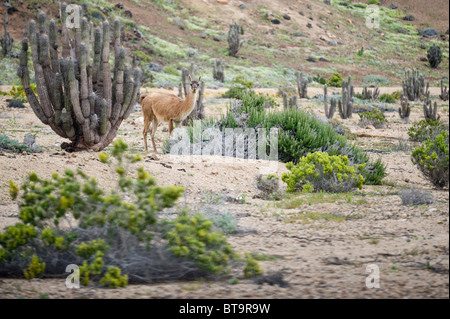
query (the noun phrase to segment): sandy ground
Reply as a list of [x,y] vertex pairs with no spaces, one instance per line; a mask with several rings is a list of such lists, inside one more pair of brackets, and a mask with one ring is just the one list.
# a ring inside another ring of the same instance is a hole
[[[226,163],[220,158],[203,158],[196,162],[180,161],[167,155],[146,156],[142,165],[154,175],[160,185],[180,185],[186,187],[186,194],[178,203],[178,209],[211,210],[231,213],[238,219],[238,232],[229,236],[229,241],[237,251],[248,251],[274,257],[260,263],[266,274],[281,272],[288,287],[256,283],[236,273],[239,283],[231,285],[228,277],[215,281],[176,282],[141,285],[130,285],[126,288],[113,290],[92,287],[70,290],[65,287],[65,279],[38,279],[29,281],[21,279],[0,278],[0,298],[163,298],[449,298],[449,190],[435,190],[411,162],[409,148],[414,145],[407,141],[407,130],[411,125],[400,121],[398,113],[386,113],[389,121],[385,129],[373,130],[358,127],[358,116],[342,122],[360,137],[355,142],[368,150],[374,159],[380,157],[387,166],[386,186],[366,186],[350,198],[340,197],[333,201],[309,201],[307,195],[297,195],[306,201],[288,210],[275,202],[252,198],[256,193],[252,183],[254,177],[267,162],[249,163],[243,159]],[[70,154],[61,151],[59,145],[64,141],[38,120],[28,105],[26,109],[7,109],[3,97],[0,101],[0,132],[21,141],[27,133],[32,132],[37,135],[37,142],[45,150],[39,154],[18,154],[0,153],[0,229],[17,221],[18,206],[10,200],[7,181],[11,180],[20,183],[28,172],[34,171],[47,178],[54,171],[62,172],[66,168],[81,168],[89,175],[97,178],[101,186],[108,188],[114,176],[97,159],[97,154],[93,152]],[[133,150],[143,151],[142,130],[142,113],[136,112],[122,124],[118,136],[125,140]],[[401,199],[394,193],[407,186],[413,186],[430,191],[436,200],[434,204],[411,207],[401,205]],[[216,99],[218,91],[207,90],[206,103],[209,114],[216,115],[226,108],[226,101]],[[244,205],[222,201],[216,204],[204,204],[208,192],[221,196],[225,194],[236,197],[246,194]],[[380,268],[380,289],[368,289],[365,284],[367,276],[366,267],[375,264]],[[300,100],[301,107],[323,115],[323,107],[310,100]],[[323,218],[309,219],[304,217],[306,213],[329,214],[345,217],[343,221]],[[423,117],[421,108],[414,106],[410,123],[418,121]],[[157,132],[158,148],[167,134],[164,124]],[[440,103],[442,118],[448,118],[448,103]],[[277,169],[278,176],[287,169],[280,162]],[[321,89],[310,89],[310,96],[321,93]],[[432,94],[437,94],[439,88],[432,88]],[[381,89],[384,93],[398,88]],[[277,90],[264,90],[273,95]],[[405,150],[391,151],[397,147]]]

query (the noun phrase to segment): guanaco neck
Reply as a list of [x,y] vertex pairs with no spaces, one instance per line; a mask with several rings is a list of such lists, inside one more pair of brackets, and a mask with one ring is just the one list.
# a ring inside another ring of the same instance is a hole
[[187,111],[191,112],[195,107],[197,92],[197,90],[195,93],[191,90],[190,89],[186,98],[187,102]]

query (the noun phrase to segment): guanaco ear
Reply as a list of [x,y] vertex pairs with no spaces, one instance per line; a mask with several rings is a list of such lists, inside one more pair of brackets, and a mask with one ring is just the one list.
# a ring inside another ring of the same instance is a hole
[[192,82],[192,79],[190,73],[188,76],[190,82]]
[[198,82],[200,83],[201,82],[201,78],[202,78],[200,75]]

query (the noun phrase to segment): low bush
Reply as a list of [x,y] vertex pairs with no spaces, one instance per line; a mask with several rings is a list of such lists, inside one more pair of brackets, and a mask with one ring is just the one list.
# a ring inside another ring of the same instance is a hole
[[443,131],[448,131],[449,129],[448,124],[443,123],[439,120],[435,121],[431,121],[421,120],[420,122],[416,123],[409,128],[408,133],[411,141],[422,142],[434,137],[439,134]]
[[383,94],[379,97],[379,99],[380,101],[386,103],[396,103],[397,101],[397,99],[391,94],[385,93]]
[[3,134],[0,134],[0,151],[2,151],[16,153],[28,152],[31,153],[33,152],[27,145],[19,143],[18,141],[11,139],[7,136]]
[[67,264],[80,264],[80,278],[83,285],[94,283],[108,287],[123,287],[129,282],[151,282],[155,280],[193,279],[210,275],[227,273],[231,266],[239,265],[238,256],[231,248],[222,232],[213,230],[213,223],[197,214],[192,216],[184,212],[171,220],[159,219],[159,212],[174,205],[183,192],[184,188],[173,186],[165,187],[157,186],[155,181],[144,168],[138,168],[132,176],[127,167],[140,161],[140,156],[127,153],[127,144],[118,139],[111,150],[112,158],[106,153],[99,153],[100,161],[110,166],[116,174],[117,185],[110,191],[100,188],[97,181],[80,170],[75,172],[67,169],[62,176],[56,173],[46,180],[33,173],[29,174],[25,182],[20,188],[10,181],[10,196],[19,203],[19,222],[0,233],[0,276],[19,277],[24,275],[28,278],[40,276],[59,275],[65,271]]
[[327,84],[330,87],[341,87],[343,79],[340,73],[336,72],[328,79]]
[[288,192],[300,191],[307,193],[315,191],[338,192],[347,192],[357,187],[361,189],[364,182],[364,178],[360,173],[365,165],[358,165],[357,167],[351,166],[349,159],[345,156],[331,156],[327,153],[319,152],[315,152],[307,155],[301,158],[296,166],[291,162],[286,165],[287,169],[291,172],[282,174],[282,179],[287,185]]
[[359,121],[360,126],[364,127],[368,125],[372,125],[376,128],[383,128],[387,122],[388,122],[383,113],[377,109],[375,109],[371,112],[367,112],[361,113],[358,114],[360,118],[360,123]]
[[429,191],[421,190],[418,189],[413,187],[414,188],[406,188],[401,190],[398,194],[402,201],[403,206],[404,205],[416,205],[431,204],[435,201],[432,195]]
[[279,189],[279,178],[274,175],[269,175],[265,176],[260,174],[255,177],[255,186],[258,192],[257,197],[264,199],[273,200],[277,200],[281,199],[281,195]]
[[442,188],[448,186],[449,182],[449,135],[448,131],[442,131],[441,133],[433,137],[431,137],[426,141],[421,144],[421,146],[413,150],[412,155],[412,162],[420,169],[427,179],[429,179],[434,186],[438,188]]
[[380,87],[383,86],[388,85],[389,83],[388,79],[384,76],[376,75],[366,75],[363,80],[364,82],[365,83],[371,85]]
[[231,88],[222,95],[222,97],[227,98],[239,99],[245,94],[249,91],[248,90],[246,87],[242,86],[234,86]]
[[232,80],[233,85],[234,84],[239,84],[249,89],[253,88],[253,82],[245,79],[243,75],[240,75],[236,77]]

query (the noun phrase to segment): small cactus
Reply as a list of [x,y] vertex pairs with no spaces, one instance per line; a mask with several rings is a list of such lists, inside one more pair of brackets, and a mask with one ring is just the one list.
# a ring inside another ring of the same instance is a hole
[[440,85],[441,91],[440,98],[444,101],[448,101],[449,97],[448,90],[447,86],[444,86],[443,81],[441,78]]
[[300,72],[299,70],[296,74],[297,87],[298,93],[299,98],[308,98],[307,95],[307,88],[308,82],[306,78],[303,78],[301,70]]
[[351,83],[351,77],[349,77],[347,83],[346,81],[342,81],[342,96],[341,100],[338,101],[338,107],[341,118],[344,119],[352,118],[353,110],[353,102],[354,88],[352,84]]
[[407,122],[409,122],[409,118],[411,110],[407,97],[403,96],[402,95],[401,102],[401,106],[398,111],[399,111],[400,118]]
[[440,115],[438,114],[437,109],[438,109],[437,102],[434,102],[434,103],[433,107],[432,104],[431,100],[428,100],[428,101],[424,103],[424,112],[425,120],[428,122],[432,122],[436,121],[440,119]]
[[327,87],[327,85],[325,85],[324,88],[324,100],[325,114],[328,119],[332,119],[336,110],[336,106],[337,102],[336,99],[332,98],[330,102],[330,109],[328,106]]
[[0,42],[2,50],[2,54],[4,57],[9,56],[9,55],[11,52],[13,47],[14,39],[12,38],[7,30],[8,18],[8,16],[5,12],[4,19],[4,36],[2,37],[0,37]]
[[237,55],[242,46],[243,42],[240,38],[241,34],[243,34],[243,30],[242,27],[233,21],[234,22],[230,25],[230,29],[228,35],[229,50],[230,56],[235,57],[237,57]]
[[416,101],[421,98],[424,94],[425,88],[425,80],[418,70],[412,70],[412,73],[408,70],[405,75],[405,79],[402,83],[403,90],[403,94],[411,101]]
[[214,79],[223,83],[225,82],[224,68],[224,64],[222,60],[218,59],[215,59],[213,63],[213,77]]

